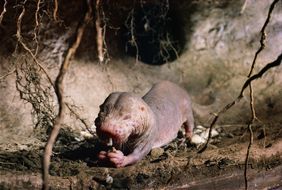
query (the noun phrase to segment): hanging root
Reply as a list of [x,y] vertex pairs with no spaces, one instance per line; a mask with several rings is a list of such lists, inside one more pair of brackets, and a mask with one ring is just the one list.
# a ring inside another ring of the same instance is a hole
[[39,23],[38,18],[38,13],[39,9],[40,1],[38,2],[35,17],[36,25],[34,31],[34,35],[36,43],[36,48],[35,53],[25,44],[21,33],[22,21],[26,11],[25,6],[26,0],[24,0],[20,6],[22,9],[17,20],[17,28],[16,35],[18,42],[23,48],[32,58],[33,61],[27,61],[24,57],[25,63],[20,64],[16,64],[15,73],[16,71],[16,88],[20,94],[20,98],[28,102],[32,105],[33,110],[32,114],[34,114],[36,120],[35,122],[35,126],[51,126],[54,118],[54,108],[51,92],[53,84],[51,79],[47,72],[44,68],[39,62],[36,57],[38,47],[37,38],[37,32]]
[[67,51],[64,61],[61,66],[60,70],[55,82],[55,91],[58,101],[59,106],[59,110],[58,114],[55,119],[54,122],[53,128],[46,145],[44,154],[43,165],[43,189],[47,190],[48,188],[49,190],[49,169],[52,151],[55,142],[60,129],[63,118],[63,113],[64,115],[66,104],[65,106],[64,95],[64,82],[63,84],[64,77],[69,67],[71,62],[70,62],[73,57],[75,54],[77,49],[80,44],[86,26],[89,21],[91,20],[92,10],[90,1],[88,1],[88,10],[85,15],[83,20],[78,26],[75,38],[75,40]]
[[203,152],[207,147],[211,137],[211,132],[213,127],[217,121],[220,115],[224,113],[243,98],[243,95],[245,90],[249,85],[250,98],[251,120],[249,124],[248,125],[248,130],[250,135],[249,138],[249,144],[247,150],[244,167],[244,175],[245,189],[247,190],[248,188],[248,183],[247,172],[249,160],[250,153],[253,142],[253,135],[252,126],[256,119],[256,114],[254,106],[254,99],[252,86],[251,82],[255,80],[262,77],[269,69],[279,66],[281,63],[282,57],[282,53],[278,56],[276,60],[270,63],[269,63],[265,66],[256,74],[252,75],[256,62],[256,60],[260,52],[264,49],[265,45],[266,35],[265,30],[270,20],[271,16],[271,14],[275,6],[275,4],[280,0],[274,0],[270,6],[267,18],[261,30],[261,33],[260,46],[255,54],[248,76],[248,78],[243,85],[239,95],[235,100],[228,104],[221,110],[217,113],[212,122],[210,126],[210,128],[207,142],[206,143],[199,151],[199,153]]
[[88,132],[92,135],[94,136],[96,135],[94,131],[92,129],[91,131],[91,126],[89,122],[88,123],[87,119],[82,118],[78,112],[76,111],[75,111],[74,107],[77,107],[68,103],[65,103],[67,107],[70,111],[73,116],[75,116],[75,118],[79,120],[85,127]]
[[135,23],[134,25],[135,19],[135,2],[136,4],[135,0],[134,1],[134,5],[133,9],[129,12],[128,16],[125,22],[126,23],[126,27],[129,28],[130,28],[130,33],[131,37],[129,41],[128,41],[131,47],[132,46],[136,48],[136,54],[135,59],[137,64],[139,60],[139,50],[135,35]]
[[53,14],[53,18],[56,22],[58,19],[58,0],[54,0],[54,9]]
[[55,111],[55,106],[51,95],[52,91],[52,87],[48,83],[46,77],[42,74],[42,70],[35,64],[31,62],[25,60],[23,64],[16,64],[16,70],[15,68],[16,76],[16,89],[20,94],[20,98],[30,103],[33,109],[32,114],[35,120],[35,127],[39,129],[43,127],[47,128],[47,129],[51,127],[55,116],[54,109]]
[[[211,138],[211,132],[219,117],[228,110],[241,100],[243,98],[243,94],[245,90],[251,83],[253,81],[261,77],[270,69],[278,66],[281,64],[282,54],[280,54],[274,62],[269,63],[265,66],[256,74],[251,76],[246,80],[241,89],[239,96],[220,110],[219,112],[215,114],[215,116],[212,121],[209,128],[210,128],[208,137],[207,141],[203,147],[197,152],[200,153],[201,153],[206,150]],[[269,19],[271,15],[273,9],[275,5],[279,0],[274,0],[270,7],[269,11],[268,16],[264,25],[262,29],[262,32],[265,33],[264,30],[264,29],[267,25],[270,19]],[[258,53],[256,53],[256,55],[252,64],[250,71],[252,71],[255,65],[255,61]],[[264,44],[264,40],[261,40],[262,43],[260,44]],[[262,37],[262,39],[264,38],[266,37]],[[260,51],[262,50],[257,50]]]
[[98,59],[100,63],[103,63],[104,61],[103,43],[103,28],[101,26],[100,5],[100,0],[96,0],[96,22],[95,20],[96,30],[97,35],[96,37],[97,47]]
[[247,172],[249,157],[251,149],[252,143],[253,145],[253,135],[252,126],[256,118],[256,114],[254,106],[254,102],[253,91],[251,83],[249,84],[250,96],[250,100],[251,116],[251,120],[249,124],[248,124],[249,138],[249,144],[248,146],[245,160],[244,175],[245,189],[247,190],[248,188]]
[[[249,139],[249,144],[248,146],[245,160],[244,175],[245,189],[247,190],[248,188],[248,182],[247,173],[249,158],[250,153],[253,142],[253,135],[252,126],[255,121],[256,120],[257,120],[256,114],[254,106],[254,99],[252,86],[250,81],[249,85],[248,83],[249,89],[250,102],[251,116],[251,120],[249,124],[248,123]],[[272,12],[276,4],[279,0],[274,0],[271,5],[268,12],[268,15],[264,24],[261,30],[260,46],[256,53],[255,54],[250,70],[248,76],[248,78],[249,80],[253,72],[256,62],[257,58],[259,54],[264,48],[265,46],[266,34],[265,30],[270,20]],[[257,75],[259,77],[263,76],[262,75],[261,73],[261,76]],[[243,93],[242,90],[241,93]]]
[[8,4],[7,0],[5,0],[4,3],[3,10],[0,15],[0,24],[1,24],[5,14],[7,11],[7,4]]
[[270,20],[272,12],[276,4],[280,0],[274,0],[271,5],[268,12],[268,15],[264,24],[261,30],[261,33],[260,46],[256,53],[255,54],[250,70],[248,76],[249,77],[251,76],[256,63],[256,60],[259,53],[263,50],[265,46],[266,34],[265,30]]
[[33,40],[34,40],[36,44],[35,53],[34,52],[35,56],[36,56],[38,52],[39,47],[38,40],[38,36],[37,36],[38,34],[40,21],[39,23],[39,15],[41,0],[38,0],[36,8],[35,17],[35,25],[33,35],[34,35]]
[[46,76],[50,84],[53,86],[53,83],[49,75],[42,65],[39,62],[36,57],[36,56],[28,46],[23,42],[23,38],[21,34],[21,26],[23,17],[25,13],[25,9],[24,4],[25,4],[27,0],[25,0],[23,3],[22,7],[22,11],[19,16],[17,22],[17,29],[16,36],[18,41],[27,52],[29,53],[33,60],[40,68],[44,73]]

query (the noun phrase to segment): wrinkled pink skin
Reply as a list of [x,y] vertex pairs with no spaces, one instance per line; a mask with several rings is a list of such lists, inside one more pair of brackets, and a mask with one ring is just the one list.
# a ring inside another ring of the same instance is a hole
[[122,167],[133,164],[140,160],[149,153],[152,148],[160,147],[172,141],[176,136],[182,125],[184,126],[187,138],[191,138],[194,125],[194,121],[190,99],[186,91],[169,81],[163,81],[156,84],[141,98],[129,92],[117,92],[111,93],[100,107],[100,111],[98,116],[95,121],[95,124],[97,128],[97,133],[101,140],[107,141],[112,137],[115,149],[116,150],[107,152],[105,151],[101,151],[98,156],[100,160],[108,160],[116,167]]

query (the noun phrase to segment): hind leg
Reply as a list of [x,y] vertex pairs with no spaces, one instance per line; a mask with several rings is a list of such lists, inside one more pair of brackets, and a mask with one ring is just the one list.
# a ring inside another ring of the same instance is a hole
[[185,134],[186,138],[191,139],[191,138],[193,134],[194,124],[194,120],[192,112],[190,115],[189,113],[187,119],[183,124],[185,130]]
[[194,123],[193,125],[189,122],[187,121],[183,123],[183,125],[185,130],[185,134],[186,138],[191,139],[191,138],[193,134]]

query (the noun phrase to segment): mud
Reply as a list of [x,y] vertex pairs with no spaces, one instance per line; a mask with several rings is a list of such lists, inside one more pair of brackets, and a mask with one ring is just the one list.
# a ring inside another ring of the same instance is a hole
[[[77,141],[72,138],[73,133],[69,132],[69,138],[65,135],[60,137],[54,149],[50,171],[54,183],[51,184],[63,183],[66,190],[72,184],[73,188],[84,187],[96,189],[188,189],[204,189],[208,187],[211,189],[244,189],[244,162],[248,140],[248,134],[246,130],[246,126],[217,126],[221,131],[219,136],[215,137],[207,150],[201,154],[197,153],[197,148],[189,143],[181,144],[181,134],[176,140],[164,147],[159,155],[149,155],[140,162],[132,166],[117,169],[105,167],[102,165],[98,165],[96,153],[102,148],[98,140],[94,138],[82,141]],[[249,189],[257,188],[276,189],[282,188],[281,181],[282,177],[280,172],[282,163],[281,151],[282,143],[282,130],[281,125],[273,125],[271,126],[264,126],[266,131],[266,135],[262,136],[262,126],[258,126],[254,127],[254,143],[251,150],[251,154],[248,169]],[[7,190],[11,187],[24,189],[34,187],[40,190],[41,178],[41,163],[43,152],[43,147],[35,147],[34,149],[11,152],[0,151],[0,166],[1,174],[0,186]],[[4,181],[9,175],[12,180]],[[22,184],[24,179],[30,183]],[[79,187],[75,182],[80,179]],[[36,180],[31,179],[34,175]],[[70,181],[63,181],[67,178]],[[55,185],[51,186],[56,189]],[[38,182],[36,186],[35,181]]]

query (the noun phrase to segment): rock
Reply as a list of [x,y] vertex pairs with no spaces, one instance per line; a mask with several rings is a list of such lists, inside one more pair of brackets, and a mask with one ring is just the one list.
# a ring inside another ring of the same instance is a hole
[[195,134],[194,134],[191,139],[191,143],[194,144],[198,145],[202,144],[206,142],[206,140],[199,135]]
[[195,127],[197,128],[195,129],[203,130],[201,131],[206,130],[206,128],[200,125],[199,125]]
[[112,184],[113,182],[113,177],[108,174],[107,175],[105,180],[107,184]]
[[[209,129],[208,129],[199,135],[201,136],[201,137],[205,139],[207,139],[209,134]],[[219,133],[214,129],[212,129],[211,136],[211,137],[215,137],[219,135]]]

